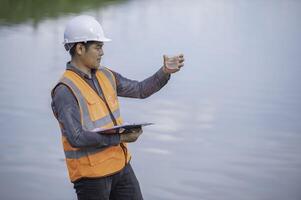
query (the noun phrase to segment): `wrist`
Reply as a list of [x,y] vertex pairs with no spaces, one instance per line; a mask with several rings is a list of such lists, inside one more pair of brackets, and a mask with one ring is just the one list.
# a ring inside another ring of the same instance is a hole
[[168,69],[164,66],[162,66],[162,70],[164,73],[165,74],[171,74],[166,70]]

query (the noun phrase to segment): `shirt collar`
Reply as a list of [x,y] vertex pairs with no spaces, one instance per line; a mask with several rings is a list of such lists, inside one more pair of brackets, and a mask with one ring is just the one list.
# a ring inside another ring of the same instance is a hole
[[[76,73],[82,77],[86,78],[87,79],[92,79],[92,77],[90,77],[90,75],[87,74],[83,72],[79,69],[73,64],[72,64],[70,60],[68,63],[67,61],[66,68],[68,70],[70,70]],[[96,70],[95,69],[91,69],[91,75],[92,76],[96,73]]]

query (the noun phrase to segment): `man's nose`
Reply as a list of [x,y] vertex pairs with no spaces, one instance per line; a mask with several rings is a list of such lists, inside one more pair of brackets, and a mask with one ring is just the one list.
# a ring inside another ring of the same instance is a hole
[[101,48],[100,52],[100,56],[103,56],[104,54],[104,52]]

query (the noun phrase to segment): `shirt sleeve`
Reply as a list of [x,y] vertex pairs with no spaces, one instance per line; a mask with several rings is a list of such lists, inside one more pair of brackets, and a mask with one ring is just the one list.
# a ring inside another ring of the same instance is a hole
[[112,71],[115,77],[116,81],[117,91],[117,95],[123,97],[138,98],[142,99],[146,98],[150,96],[161,89],[164,85],[166,85],[168,81],[170,78],[170,74],[168,74],[164,73],[162,68],[160,68],[156,73],[142,81],[131,80],[124,77],[118,73]]
[[118,134],[110,135],[106,135],[84,130],[82,126],[78,102],[77,102],[76,98],[67,86],[62,83],[55,88],[54,93],[51,104],[53,111],[61,125],[62,133],[67,139],[71,146],[75,148],[96,147],[104,147],[116,145],[120,144],[120,137]]

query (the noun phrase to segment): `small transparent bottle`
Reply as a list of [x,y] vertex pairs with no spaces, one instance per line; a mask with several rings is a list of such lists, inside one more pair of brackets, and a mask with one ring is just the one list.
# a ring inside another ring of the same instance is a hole
[[179,56],[170,56],[164,55],[164,63],[166,67],[166,68],[171,69],[179,69]]

